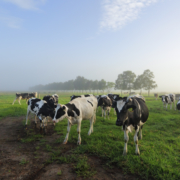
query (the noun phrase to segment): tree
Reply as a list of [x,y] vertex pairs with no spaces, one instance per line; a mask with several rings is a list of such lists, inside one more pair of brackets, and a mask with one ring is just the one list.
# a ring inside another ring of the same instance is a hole
[[98,89],[103,91],[104,94],[104,90],[106,89],[106,82],[103,78],[100,82],[99,80],[98,87]]
[[144,71],[143,74],[144,89],[147,90],[148,90],[148,97],[150,93],[150,89],[151,90],[157,87],[157,85],[155,81],[153,81],[154,76],[153,72],[152,72],[148,69]]
[[114,89],[117,90],[115,89],[120,89],[121,91],[121,97],[122,95],[122,90],[124,90],[124,85],[123,74],[119,74],[117,80],[115,81],[115,85]]
[[133,89],[137,90],[140,89],[140,95],[142,92],[142,90],[144,86],[144,82],[143,73],[142,75],[138,75],[138,76],[135,80],[134,82]]
[[124,71],[122,75],[123,77],[123,89],[126,90],[124,89],[129,90],[130,90],[130,93],[132,88],[133,90],[133,84],[136,77],[135,73],[134,73],[131,71]]
[[113,82],[107,82],[106,85],[107,90],[110,91],[110,89],[114,87],[115,85],[115,83]]

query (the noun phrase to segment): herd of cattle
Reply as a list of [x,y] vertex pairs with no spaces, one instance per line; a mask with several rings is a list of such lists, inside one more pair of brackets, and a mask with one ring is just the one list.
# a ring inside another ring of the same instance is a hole
[[[66,118],[68,119],[67,133],[63,143],[66,144],[68,140],[70,130],[72,124],[77,124],[78,139],[77,144],[80,145],[81,143],[81,134],[80,136],[81,128],[81,124],[82,120],[90,120],[90,128],[88,134],[89,136],[93,131],[93,124],[96,120],[96,112],[98,107],[100,106],[102,110],[102,117],[106,118],[106,112],[109,119],[109,114],[112,107],[117,114],[116,126],[123,126],[124,136],[124,141],[125,143],[124,148],[123,155],[127,155],[127,145],[129,138],[128,133],[135,129],[134,141],[135,143],[135,154],[139,155],[140,153],[138,146],[138,139],[142,139],[142,132],[143,124],[147,121],[149,114],[148,108],[147,108],[144,97],[139,95],[132,95],[128,97],[121,97],[117,94],[113,94],[101,95],[95,96],[91,94],[76,96],[74,95],[70,97],[70,102],[66,104],[58,104],[58,98],[59,98],[57,94],[44,96],[42,100],[37,98],[37,93],[16,93],[16,97],[13,103],[14,104],[15,100],[18,99],[20,105],[20,100],[25,98],[28,103],[26,119],[26,125],[27,127],[28,118],[30,113],[35,114],[35,124],[37,124],[37,116],[40,121],[40,128],[44,129],[47,125],[48,116],[52,118],[54,124]],[[176,97],[175,94],[168,94],[166,95],[159,96],[167,110],[167,105],[170,104],[172,109],[172,102],[176,110],[175,101]],[[177,104],[177,109],[180,110],[180,98]],[[157,99],[157,93],[155,96]]]

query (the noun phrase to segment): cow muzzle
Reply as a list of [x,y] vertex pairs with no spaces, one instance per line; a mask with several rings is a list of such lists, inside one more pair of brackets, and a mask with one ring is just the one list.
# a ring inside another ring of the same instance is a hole
[[117,118],[116,125],[118,126],[122,126],[124,124],[118,119]]
[[56,123],[56,119],[53,119],[53,123]]

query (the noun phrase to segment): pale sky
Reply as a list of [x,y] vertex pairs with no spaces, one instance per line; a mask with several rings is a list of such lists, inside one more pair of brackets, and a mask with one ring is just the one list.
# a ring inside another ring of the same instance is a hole
[[0,0],[0,62],[1,66],[0,75],[0,90],[24,90],[28,90],[29,87],[40,84],[46,84],[56,82],[63,82],[75,78],[80,75],[88,79],[97,80],[105,79],[107,81],[115,82],[118,75],[127,70],[131,70],[137,75],[142,74],[144,70],[149,69],[154,73],[158,88],[152,91],[165,91],[180,92],[180,83],[178,83],[180,71],[180,0],[91,0],[87,1],[83,0],[61,0],[57,1],[43,0]]

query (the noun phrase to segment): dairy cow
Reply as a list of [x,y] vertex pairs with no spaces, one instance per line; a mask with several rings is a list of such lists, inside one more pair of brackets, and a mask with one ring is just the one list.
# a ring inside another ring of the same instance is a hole
[[[124,146],[123,155],[126,155],[127,153],[127,144],[129,140],[129,138],[128,133],[135,129],[134,141],[135,143],[135,154],[137,155],[141,154],[140,153],[138,146],[138,132],[139,134],[139,139],[142,139],[142,132],[143,124],[147,121],[149,114],[149,112],[144,100],[140,97],[135,96],[134,96],[127,97],[119,97],[119,99],[113,103],[114,108],[115,107],[117,115],[116,125],[118,126],[122,126],[123,127],[124,135],[124,142],[125,142]],[[131,111],[128,109],[132,109]]]
[[26,122],[25,127],[27,127],[28,118],[30,113],[35,114],[35,124],[37,124],[37,121],[36,117],[38,117],[40,121],[40,127],[43,128],[48,124],[45,124],[46,118],[48,116],[52,118],[54,117],[54,113],[55,109],[54,109],[56,106],[51,107],[46,101],[36,98],[32,98],[28,100],[28,105],[27,109]]
[[20,99],[25,99],[27,104],[27,100],[33,97],[37,97],[37,92],[32,92],[34,93],[16,93],[16,97],[12,104],[13,106],[14,104],[14,103],[17,99],[20,105],[21,105],[20,101],[22,100]]
[[53,120],[56,124],[57,122],[62,120],[67,117],[68,121],[67,133],[64,141],[63,144],[66,144],[68,140],[70,129],[72,124],[77,124],[78,139],[77,144],[80,145],[81,143],[81,138],[80,134],[81,130],[81,124],[82,120],[90,120],[90,128],[88,134],[89,136],[93,131],[93,122],[96,118],[97,99],[96,98],[95,96],[89,96],[91,97],[87,97],[77,98],[64,105],[58,104],[55,110],[55,115],[53,119]]
[[166,108],[167,111],[167,107],[169,103],[170,105],[170,109],[172,109],[172,104],[174,104],[175,111],[176,110],[175,99],[175,94],[167,94],[159,96],[162,100],[164,108]]

